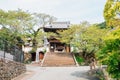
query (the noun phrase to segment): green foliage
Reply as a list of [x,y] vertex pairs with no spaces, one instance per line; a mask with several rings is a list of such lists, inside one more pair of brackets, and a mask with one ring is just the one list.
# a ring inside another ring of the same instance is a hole
[[38,46],[43,46],[44,34],[42,31],[39,31],[35,39],[36,39],[37,45]]
[[30,14],[26,12],[19,9],[15,11],[8,11],[0,10],[0,16],[1,14],[0,19],[0,24],[1,28],[0,33],[0,38],[1,36],[3,40],[4,39],[13,44],[23,44],[23,41],[22,41],[24,37],[23,34],[24,36],[24,29],[26,26],[26,24],[30,18]]
[[106,29],[101,29],[95,25],[90,25],[87,23],[82,23],[79,25],[72,25],[68,30],[62,31],[59,32],[60,36],[59,34],[59,40],[67,44],[69,44],[75,47],[76,50],[77,48],[77,52],[82,52],[81,54],[84,59],[89,61],[88,59],[91,57],[95,57],[95,55],[96,51],[100,48],[103,42],[102,39],[103,35],[104,37],[107,31]]
[[[0,16],[1,14],[0,20],[0,24],[2,27],[6,27],[10,29],[8,30],[11,30],[12,33],[22,33],[24,32],[23,28],[24,29],[25,26],[26,28],[26,24],[30,18],[31,18],[29,13],[26,12],[19,9],[15,11],[6,11],[0,10]],[[18,31],[19,29],[19,32]]]
[[107,28],[106,22],[103,22],[96,25],[101,29],[103,29]]
[[79,48],[79,50],[83,49],[87,49],[88,51],[88,52],[94,49],[98,49],[96,48],[100,46],[98,45],[100,45],[102,41],[102,37],[105,35],[106,31],[105,29],[100,29],[97,27],[93,25],[94,26],[90,26],[90,25],[86,27],[84,26],[87,26],[82,24],[80,25],[75,25],[71,26],[71,28],[67,30],[59,32],[60,34],[60,39],[61,41],[66,43],[69,44],[70,43],[78,48]]
[[31,37],[32,39],[33,47],[42,46],[43,45],[43,41],[44,39],[45,33],[42,31],[44,27],[54,21],[56,18],[47,14],[41,13],[36,13],[32,14],[32,16],[33,17],[29,22],[28,27],[26,29],[27,31],[25,32],[29,34],[33,37]]
[[111,74],[113,78],[115,78],[120,79],[120,52],[112,52],[110,56],[108,58],[108,70],[109,74]]
[[119,17],[120,9],[120,1],[118,0],[107,0],[104,10],[104,17],[107,23],[107,25],[114,27],[115,30],[112,30],[109,34],[105,39],[105,44],[99,53],[100,53],[99,56],[99,58],[102,59],[100,60],[104,62],[108,65],[108,69],[109,75],[110,73],[112,77],[117,79],[118,80],[120,79],[120,49],[119,51],[120,47],[120,27],[119,29],[120,25],[120,21]]
[[77,64],[83,65],[83,64],[85,60],[81,57],[79,55],[75,55],[76,61],[79,63]]
[[[5,37],[8,39],[12,39],[10,40],[13,41],[14,44],[14,41],[18,39],[19,36],[22,40],[26,41],[27,36],[28,37],[30,37],[33,39],[31,39],[33,43],[33,45],[35,48],[39,45],[42,45],[43,43],[43,37],[44,35],[42,30],[40,30],[44,28],[42,27],[44,27],[48,24],[55,20],[56,18],[47,14],[42,13],[41,15],[41,13],[37,13],[31,14],[26,11],[23,11],[20,9],[16,10],[10,10],[8,11],[0,10],[0,28],[5,28],[4,29],[4,32],[3,29],[2,30],[0,33],[1,33],[0,36],[2,36],[2,38]],[[41,44],[38,44],[39,43]]]
[[108,74],[111,74],[112,77],[118,79],[120,79],[120,35],[119,37],[120,33],[120,29],[116,29],[118,30],[115,30],[109,33],[108,35],[105,39],[105,43],[100,52],[99,53],[99,58],[101,61],[102,62],[103,62],[108,65],[108,69],[106,70],[110,73]]
[[36,53],[36,49],[34,48],[32,48],[32,50],[27,53],[33,54]]
[[45,32],[44,35],[48,38],[54,37],[58,37],[59,36],[55,33],[51,32]]
[[45,54],[46,53],[46,49],[44,49],[43,53]]
[[74,35],[75,37],[75,32],[77,28],[77,26],[75,27],[73,26],[72,25],[69,29],[61,31],[58,31],[59,35],[58,39],[62,42],[68,44],[70,44],[73,39]]
[[120,23],[117,22],[119,21],[120,22],[119,18],[120,8],[120,1],[118,0],[107,0],[106,5],[105,3],[104,13],[104,17],[106,21],[109,26],[115,26],[115,27],[120,25]]
[[7,28],[1,28],[0,33],[0,38],[3,40],[8,42],[10,44],[8,45],[21,43],[22,44],[20,41],[22,41],[20,37],[16,36],[16,37],[17,38],[13,37],[14,33],[10,33],[12,32]]

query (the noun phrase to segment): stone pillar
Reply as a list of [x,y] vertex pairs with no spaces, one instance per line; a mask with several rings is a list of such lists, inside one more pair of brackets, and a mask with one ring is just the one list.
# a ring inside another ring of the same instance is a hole
[[37,47],[36,54],[36,60],[34,61],[39,62],[39,49]]
[[74,48],[73,46],[69,49],[71,49],[71,52],[73,52]]
[[50,52],[50,49],[48,45],[46,48],[46,52]]

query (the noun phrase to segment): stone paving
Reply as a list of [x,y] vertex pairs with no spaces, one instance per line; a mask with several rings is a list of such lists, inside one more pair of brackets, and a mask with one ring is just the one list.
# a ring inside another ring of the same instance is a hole
[[89,70],[89,66],[74,67],[41,67],[28,65],[27,68],[27,72],[25,74],[21,75],[22,76],[13,80],[99,80],[99,79],[92,77],[88,76],[88,75],[87,71]]

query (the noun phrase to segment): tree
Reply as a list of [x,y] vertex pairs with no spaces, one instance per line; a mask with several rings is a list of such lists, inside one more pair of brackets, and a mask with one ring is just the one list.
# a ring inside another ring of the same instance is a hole
[[56,18],[47,14],[41,13],[34,13],[33,15],[32,13],[32,18],[29,22],[28,27],[26,29],[26,33],[30,35],[28,36],[31,36],[34,49],[35,51],[38,45],[38,43],[41,43],[42,46],[43,43],[41,42],[43,42],[45,34],[43,30],[43,28],[51,23],[56,20]]
[[67,44],[74,45],[72,46],[76,47],[79,52],[81,52],[82,57],[87,61],[85,62],[88,62],[90,58],[91,57],[95,57],[95,54],[97,50],[98,50],[102,43],[102,38],[105,34],[106,30],[104,29],[100,29],[97,27],[95,26],[97,25],[92,25],[92,26],[85,23],[81,23],[80,25],[73,25],[67,30],[59,32],[60,36],[59,40]]
[[2,28],[2,30],[6,30],[7,32],[5,33],[9,35],[4,35],[4,38],[8,36],[11,36],[9,38],[12,40],[8,40],[8,37],[7,40],[13,42],[14,43],[18,43],[15,41],[19,39],[17,38],[20,37],[22,38],[24,33],[24,29],[26,26],[27,21],[30,19],[30,14],[26,12],[21,10],[22,9],[17,9],[19,10],[11,11],[6,11],[0,10],[0,16],[1,14],[0,19],[0,25]]
[[20,9],[12,11],[9,10],[9,11],[0,10],[0,26],[8,29],[9,32],[7,32],[11,34],[11,38],[14,40],[10,40],[14,42],[18,37],[21,37],[25,42],[26,38],[25,40],[26,37],[31,37],[32,39],[33,47],[36,48],[37,48],[38,44],[37,46],[38,42],[41,43],[42,43],[43,37],[44,39],[43,27],[44,27],[49,24],[53,22],[56,18],[47,14],[41,13],[36,13],[32,14],[27,11],[23,11]]
[[73,38],[75,30],[76,30],[76,27],[70,27],[69,29],[65,30],[58,31],[59,35],[57,38],[58,39],[62,42],[68,44],[68,46],[71,42]]
[[107,70],[112,77],[118,79],[116,80],[120,80],[120,29],[116,30],[112,31],[114,32],[108,32],[110,33],[106,36],[108,37],[105,37],[104,41],[105,43],[102,47],[102,48],[99,53],[99,56],[98,56],[100,60],[100,61],[108,65],[108,66]]
[[108,28],[106,24],[106,22],[103,22],[96,25],[101,29],[107,29]]
[[120,24],[120,17],[119,19],[120,13],[120,1],[118,0],[107,0],[106,5],[105,3],[104,13],[104,17],[108,25],[113,27],[114,26],[119,26]]
[[119,68],[120,64],[120,58],[119,60],[120,52],[119,50],[120,46],[120,36],[119,38],[120,32],[120,1],[118,0],[107,0],[104,10],[104,17],[107,23],[107,25],[111,26],[112,27],[114,28],[110,31],[109,30],[109,34],[110,35],[106,36],[105,42],[104,40],[105,43],[103,47],[100,52],[99,56],[100,60],[101,60],[107,64],[108,66],[107,70],[108,70],[109,73],[112,77],[117,79],[118,80],[120,79],[120,74],[119,70],[120,72],[120,66]]

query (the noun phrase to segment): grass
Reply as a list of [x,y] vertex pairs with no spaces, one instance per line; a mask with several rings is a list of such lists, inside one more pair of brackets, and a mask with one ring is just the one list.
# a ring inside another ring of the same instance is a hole
[[75,55],[76,60],[80,66],[81,65],[84,63],[84,59],[81,57],[77,55]]

